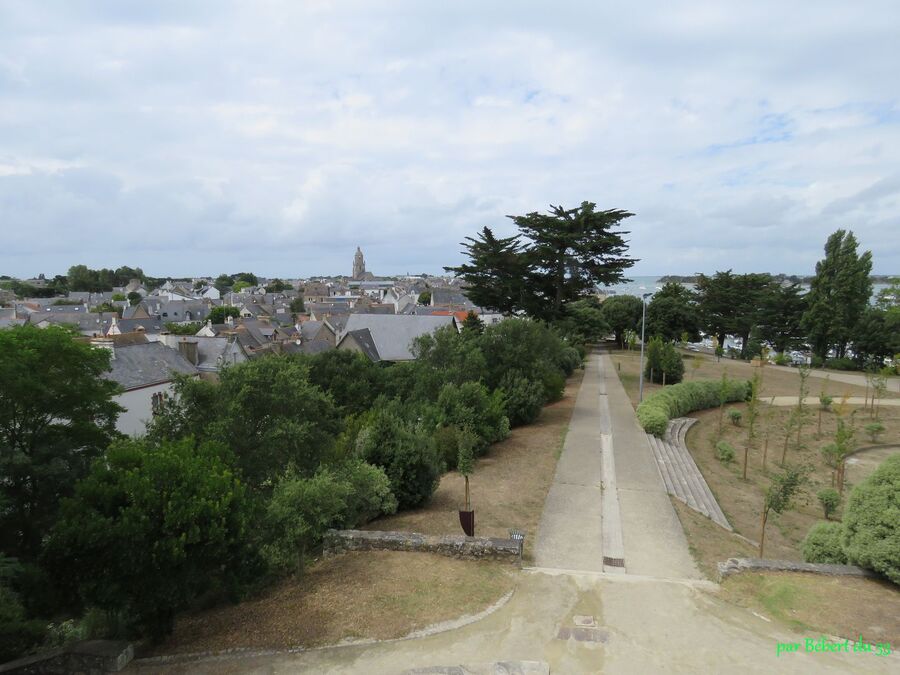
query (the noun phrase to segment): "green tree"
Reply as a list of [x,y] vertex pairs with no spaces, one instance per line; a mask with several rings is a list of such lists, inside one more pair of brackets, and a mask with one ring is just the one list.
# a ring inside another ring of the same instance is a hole
[[770,511],[779,514],[790,508],[795,497],[805,481],[808,470],[804,467],[797,467],[785,466],[782,472],[775,474],[771,477],[771,483],[765,494],[762,512],[759,551],[759,557],[764,558],[765,528]]
[[131,306],[134,306],[140,303],[143,299],[140,293],[133,291],[128,293],[127,298]]
[[624,280],[624,272],[637,261],[626,256],[627,246],[622,236],[629,232],[614,229],[634,214],[618,209],[597,211],[594,203],[586,201],[572,209],[551,205],[549,213],[532,212],[523,216],[510,216],[522,234],[530,243],[527,254],[532,272],[529,282],[530,295],[537,297],[529,311],[532,315],[553,319],[562,317],[564,303],[579,299],[599,285],[611,285]]
[[464,429],[457,434],[458,450],[457,470],[464,477],[465,483],[465,492],[464,511],[470,511],[471,507],[469,477],[474,473],[475,467],[475,459],[473,451],[478,439],[476,435]]
[[220,274],[216,279],[213,285],[220,293],[224,293],[229,290],[230,290],[234,282],[233,278],[229,275],[225,274]]
[[565,307],[565,317],[555,322],[554,326],[569,340],[573,340],[577,343],[598,342],[604,339],[612,330],[603,315],[602,306],[596,297],[591,296],[580,300],[568,303]]
[[361,414],[368,410],[382,392],[383,369],[360,353],[342,350],[329,350],[305,359],[305,362],[309,369],[309,381],[330,395],[335,404],[344,416]]
[[417,300],[417,304],[422,305],[431,305],[432,292],[428,290],[421,292],[418,296]]
[[[490,228],[484,227],[476,238],[466,237],[462,245],[470,261],[456,267],[445,267],[445,270],[452,272],[463,279],[469,299],[478,306],[508,314],[524,308],[526,304],[526,283],[529,272],[529,266],[519,236],[504,238],[496,238]],[[419,302],[424,305],[420,294]]]
[[660,337],[654,337],[648,341],[644,371],[644,376],[654,383],[676,384],[682,380],[684,372],[683,360],[672,344],[665,342]]
[[111,297],[111,300],[115,302],[123,302],[127,299],[124,293],[113,293]]
[[73,333],[54,327],[44,329],[26,325],[0,331],[0,486],[0,549],[30,560],[36,556],[44,536],[55,520],[59,499],[71,494],[73,483],[86,474],[92,459],[100,454],[115,435],[115,421],[122,408],[111,400],[118,391],[117,384],[103,378],[110,365],[110,351],[73,341]]
[[291,313],[296,317],[297,315],[302,314],[306,312],[304,300],[302,296],[299,296],[291,300],[290,307]]
[[692,292],[680,284],[673,282],[668,282],[650,299],[646,311],[646,332],[648,336],[658,336],[668,342],[681,341],[683,333],[687,335],[686,341],[699,340],[699,320],[695,300]]
[[283,280],[276,278],[266,285],[265,289],[267,293],[281,293],[290,288],[290,285],[284,282]]
[[894,310],[886,310],[875,307],[869,307],[862,314],[853,332],[852,343],[856,359],[861,365],[870,364],[879,366],[883,365],[885,359],[889,359],[900,352],[900,311]]
[[214,324],[224,324],[227,317],[236,318],[240,316],[240,311],[238,307],[220,305],[211,308],[210,312],[207,317],[208,320]]
[[849,562],[875,571],[885,576],[896,584],[900,584],[900,489],[900,454],[894,454],[886,459],[875,471],[853,489],[844,511],[842,543]]
[[876,306],[880,309],[887,311],[900,311],[900,277],[892,277],[890,285],[880,290],[876,299]]
[[201,323],[197,322],[192,322],[183,324],[168,322],[165,325],[166,330],[174,335],[191,336],[195,335],[203,327]]
[[614,333],[616,342],[624,349],[625,345],[625,336],[627,331],[633,331],[638,335],[640,334],[643,308],[641,299],[631,295],[609,296],[601,305],[602,316]]
[[801,287],[797,284],[792,284],[788,286],[773,285],[769,291],[763,294],[762,305],[759,314],[759,331],[762,338],[777,352],[784,353],[802,342],[805,336],[802,327],[802,319],[806,306],[806,300]]
[[462,324],[462,330],[473,334],[480,335],[484,332],[484,323],[476,313],[470,310],[467,314],[465,319]]
[[74,497],[63,502],[60,518],[49,538],[44,558],[62,588],[76,589],[82,603],[110,611],[123,612],[134,619],[142,631],[158,641],[172,630],[175,614],[211,590],[236,590],[243,570],[253,557],[246,543],[252,539],[249,503],[244,488],[232,470],[230,453],[223,445],[214,443],[196,444],[190,439],[155,446],[140,440],[119,441],[111,446],[103,459],[94,462],[90,475],[76,486]]
[[751,274],[735,275],[729,270],[725,272],[718,272],[712,277],[700,274],[697,281],[698,309],[701,327],[708,333],[715,335],[719,345],[723,345],[727,335],[734,335],[742,339],[741,357],[746,358],[749,345],[750,334],[759,322],[767,297],[773,292],[773,281],[769,274]]
[[867,251],[860,255],[857,251],[858,243],[853,233],[840,229],[829,236],[825,246],[825,257],[816,264],[816,271],[807,297],[808,307],[803,316],[803,326],[807,332],[814,353],[820,358],[825,359],[830,348],[835,348],[838,357],[844,357],[856,327],[867,306],[872,293],[872,284],[869,277],[872,267],[872,253]]
[[483,384],[476,382],[467,382],[460,385],[449,383],[442,388],[437,400],[438,424],[442,426],[456,426],[463,429],[468,429],[476,435],[477,441],[475,449],[477,455],[484,454],[491,443],[504,439],[509,434],[509,421],[505,414],[503,392],[499,389],[489,392]]
[[302,475],[313,475],[332,445],[340,427],[340,418],[331,398],[310,381],[308,364],[290,357],[272,356],[231,366],[221,371],[219,384],[184,377],[176,379],[173,399],[168,401],[150,423],[147,431],[153,438],[172,439],[193,435],[200,440],[214,440],[225,444],[233,451],[243,479],[254,488],[267,489],[273,480],[292,465]]
[[248,288],[254,285],[246,281],[242,280],[240,281],[236,281],[233,285],[231,290],[235,293],[239,293],[247,288]]

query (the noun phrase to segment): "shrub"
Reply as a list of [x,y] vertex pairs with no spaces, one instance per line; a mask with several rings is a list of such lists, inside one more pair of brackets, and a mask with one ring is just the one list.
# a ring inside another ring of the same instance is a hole
[[728,410],[728,416],[732,424],[736,426],[740,426],[742,418],[742,411],[733,408]]
[[864,428],[870,439],[872,443],[877,443],[879,436],[885,429],[884,425],[879,422],[872,422],[874,423],[867,424]]
[[648,341],[647,350],[647,358],[644,370],[645,377],[656,383],[662,383],[665,375],[665,384],[676,384],[682,380],[684,372],[684,366],[682,358],[671,343],[665,342],[660,337],[654,337]]
[[19,565],[14,561],[0,554],[0,663],[17,658],[38,644],[44,639],[45,627],[41,621],[27,619],[25,610],[16,594],[6,586],[6,577],[18,571]]
[[505,405],[503,392],[499,390],[490,393],[482,383],[468,382],[461,385],[447,384],[441,390],[437,401],[438,423],[443,426],[455,426],[472,430],[477,436],[479,441],[475,449],[477,455],[484,454],[491,443],[501,440],[507,436],[509,431],[509,422],[505,415]]
[[775,357],[774,362],[776,365],[783,366],[791,366],[791,359],[788,355],[784,353],[780,353]]
[[443,462],[437,452],[431,437],[421,429],[412,425],[390,411],[376,410],[371,419],[362,429],[356,439],[355,455],[369,463],[382,468],[390,481],[392,494],[396,497],[399,509],[412,508],[430,498],[437,486],[443,467]]
[[802,544],[802,553],[805,561],[813,563],[846,564],[847,558],[841,545],[842,527],[841,523],[829,522],[821,522],[816,524],[811,528]]
[[824,365],[825,367],[830,369],[850,371],[855,370],[859,370],[858,364],[852,359],[844,357],[846,358],[830,358],[825,360]]
[[[696,410],[717,407],[720,403],[720,395],[722,384],[720,380],[691,380],[658,391],[646,397],[637,409],[638,420],[645,431],[659,437],[664,436],[669,418],[682,416]],[[745,401],[749,394],[749,382],[745,380],[727,380],[725,386],[725,402]]]
[[530,423],[537,418],[545,401],[543,387],[540,383],[515,373],[508,373],[501,381],[500,386],[504,394],[505,408],[506,414],[512,426],[516,426]]
[[715,447],[716,457],[725,464],[728,464],[734,460],[735,452],[734,448],[726,441],[719,441]]
[[900,584],[900,454],[894,454],[883,462],[871,475],[853,489],[844,511],[844,530],[842,544],[850,562],[873,570],[885,576],[895,583]]
[[830,519],[831,515],[835,512],[840,504],[840,495],[834,488],[826,488],[819,491],[817,494],[818,499],[823,509],[824,515],[826,519]]
[[337,478],[348,485],[350,489],[345,500],[345,510],[341,518],[342,526],[353,528],[363,524],[381,515],[394,513],[397,509],[397,501],[390,489],[390,482],[383,469],[357,459],[351,459],[335,468],[334,472]]
[[812,355],[810,361],[810,366],[813,368],[821,368],[824,364],[824,359],[817,355]]
[[833,402],[833,397],[823,394],[819,398],[820,406],[821,410],[825,411],[829,410],[830,407]]

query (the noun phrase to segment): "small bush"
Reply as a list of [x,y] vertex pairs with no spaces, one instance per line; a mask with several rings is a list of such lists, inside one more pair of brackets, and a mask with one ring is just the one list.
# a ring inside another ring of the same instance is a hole
[[0,585],[0,663],[17,658],[38,644],[44,639],[45,627],[43,623],[39,621],[26,619],[24,610],[17,597],[8,589]]
[[830,407],[833,402],[833,397],[824,394],[819,396],[820,407],[823,411],[827,411]]
[[715,447],[716,457],[725,464],[728,464],[735,459],[735,449],[726,441],[719,441]]
[[478,437],[479,441],[475,449],[476,455],[483,455],[491,443],[504,439],[509,434],[509,422],[505,414],[505,404],[503,392],[498,390],[489,393],[483,384],[476,382],[466,382],[461,385],[447,384],[441,389],[437,403],[439,425],[448,426],[453,425],[458,427],[471,429]]
[[895,583],[900,584],[900,452],[889,457],[867,478],[853,489],[844,511],[842,545],[850,562],[882,574]]
[[683,379],[684,369],[683,359],[672,344],[664,341],[657,336],[648,341],[647,348],[647,357],[644,372],[645,377],[655,383],[663,383],[664,378],[666,384],[677,384]]
[[737,426],[741,425],[742,416],[742,412],[739,410],[733,408],[728,410],[728,416],[733,425]]
[[859,370],[859,366],[853,359],[847,358],[831,358],[824,361],[824,367],[831,369],[848,371]]
[[342,515],[342,526],[355,528],[381,515],[395,513],[397,509],[397,501],[390,489],[390,482],[383,469],[357,459],[351,459],[336,468],[334,472],[338,480],[350,487],[349,491],[345,499],[345,509]]
[[788,355],[784,353],[780,353],[775,357],[774,361],[776,365],[783,366],[790,366],[792,361]]
[[879,435],[885,431],[884,425],[879,422],[872,422],[874,423],[867,424],[864,428],[872,443],[877,443]]
[[847,564],[847,557],[841,545],[841,539],[843,528],[841,523],[827,522],[821,522],[814,525],[808,533],[802,544],[802,552],[805,561],[812,563]]
[[816,355],[811,355],[810,366],[813,368],[820,368],[824,365],[824,361],[821,357]]
[[500,386],[504,393],[505,410],[511,426],[516,426],[533,422],[538,416],[545,401],[543,387],[540,383],[515,373],[508,373],[501,381]]
[[840,504],[840,495],[834,488],[826,488],[821,490],[817,493],[817,497],[823,509],[824,515],[826,519],[830,519],[831,515],[835,512]]
[[[646,397],[636,410],[638,420],[645,431],[659,437],[664,436],[669,419],[686,415],[692,411],[716,407],[720,404],[721,380],[693,380],[674,385],[658,391]],[[726,382],[725,397],[726,402],[745,401],[749,394],[749,382],[745,380],[730,380]]]

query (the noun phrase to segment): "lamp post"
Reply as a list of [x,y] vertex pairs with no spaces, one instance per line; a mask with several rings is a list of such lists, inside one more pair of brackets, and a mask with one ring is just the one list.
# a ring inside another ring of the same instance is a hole
[[646,303],[646,299],[652,295],[652,293],[644,293],[642,296],[642,315],[641,338],[640,368],[639,391],[639,403],[642,402],[643,392],[644,370],[643,364],[644,360],[645,334]]

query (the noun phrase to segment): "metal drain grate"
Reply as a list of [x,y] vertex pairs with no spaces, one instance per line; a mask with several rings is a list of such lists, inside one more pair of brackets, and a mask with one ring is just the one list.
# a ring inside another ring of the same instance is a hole
[[623,558],[613,558],[605,556],[603,558],[603,564],[608,566],[615,567],[625,567],[625,562]]

